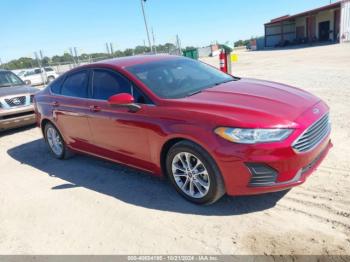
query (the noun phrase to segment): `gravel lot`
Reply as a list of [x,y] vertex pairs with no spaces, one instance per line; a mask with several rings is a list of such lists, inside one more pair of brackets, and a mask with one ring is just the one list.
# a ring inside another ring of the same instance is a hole
[[[303,88],[314,93],[329,103],[332,113],[334,147],[324,162],[305,184],[288,192],[248,197],[225,197],[213,206],[201,207],[190,204],[177,195],[167,182],[121,166],[86,156],[76,156],[66,161],[59,161],[49,155],[38,129],[32,127],[4,133],[0,137],[0,254],[7,254],[291,254],[350,254],[350,160],[350,44],[275,51],[241,52],[238,63],[234,65],[234,71],[237,76],[260,78],[283,82]],[[216,64],[218,58],[207,58],[207,62]]]

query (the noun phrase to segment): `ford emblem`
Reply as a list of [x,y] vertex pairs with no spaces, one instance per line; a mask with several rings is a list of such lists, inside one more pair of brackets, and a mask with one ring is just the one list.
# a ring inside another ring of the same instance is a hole
[[314,108],[313,111],[314,114],[319,114],[320,110],[318,108]]

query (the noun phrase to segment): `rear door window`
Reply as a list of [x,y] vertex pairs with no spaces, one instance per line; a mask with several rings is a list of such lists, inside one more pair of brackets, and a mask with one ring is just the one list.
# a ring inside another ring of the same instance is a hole
[[61,93],[62,95],[74,97],[85,98],[88,96],[88,91],[87,93],[88,87],[88,71],[84,70],[85,71],[81,71],[73,73],[67,76],[62,86]]

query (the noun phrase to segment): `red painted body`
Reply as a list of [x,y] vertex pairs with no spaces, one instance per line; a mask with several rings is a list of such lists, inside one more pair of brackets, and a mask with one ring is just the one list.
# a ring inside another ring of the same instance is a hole
[[[315,148],[307,153],[296,153],[290,146],[303,131],[328,111],[327,105],[318,98],[302,90],[277,83],[250,79],[231,82],[205,90],[201,93],[182,99],[161,99],[133,75],[124,69],[127,66],[165,59],[174,59],[170,56],[146,56],[118,59],[85,66],[83,68],[107,68],[117,71],[130,79],[153,101],[155,105],[141,105],[141,110],[131,113],[127,107],[113,107],[106,101],[75,98],[53,95],[48,87],[36,95],[35,106],[39,126],[45,121],[50,121],[60,130],[67,145],[73,150],[97,156],[144,170],[160,176],[164,174],[162,166],[161,152],[166,144],[174,139],[185,139],[193,141],[203,147],[215,160],[224,179],[227,194],[234,195],[256,194],[283,190],[303,183],[322,160],[331,146],[329,135]],[[217,135],[212,131],[219,126],[250,128],[294,128],[293,133],[285,141],[251,145],[230,143]],[[299,170],[308,164],[321,154],[323,154],[318,163],[297,181],[266,187],[248,187],[251,174],[244,163],[265,163],[278,171],[278,182],[285,182],[291,180]],[[317,116],[312,110],[316,105],[320,112]]]

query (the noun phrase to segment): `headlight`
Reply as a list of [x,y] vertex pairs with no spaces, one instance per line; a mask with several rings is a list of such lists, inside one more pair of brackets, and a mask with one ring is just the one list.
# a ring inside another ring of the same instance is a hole
[[293,129],[252,129],[232,128],[220,127],[215,129],[215,133],[221,137],[229,141],[237,143],[247,144],[251,144],[267,142],[274,142],[281,141],[285,139],[292,133]]

